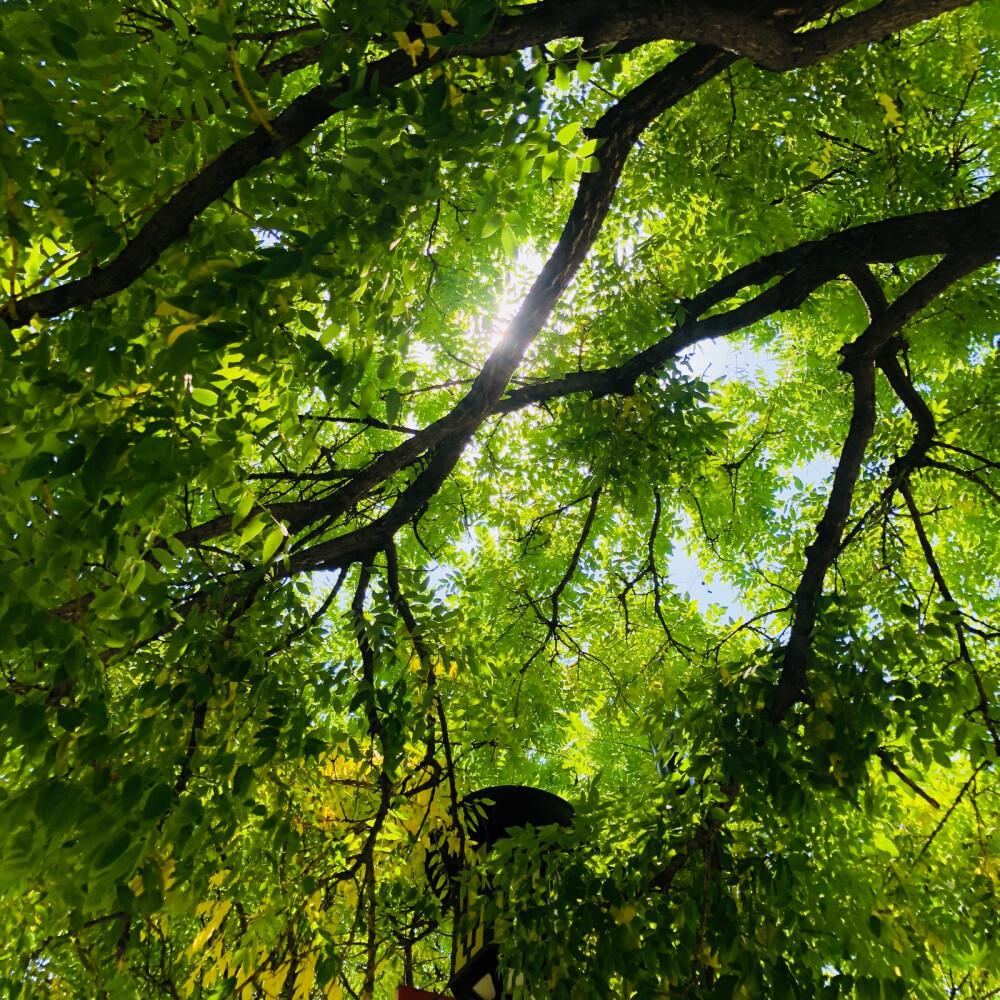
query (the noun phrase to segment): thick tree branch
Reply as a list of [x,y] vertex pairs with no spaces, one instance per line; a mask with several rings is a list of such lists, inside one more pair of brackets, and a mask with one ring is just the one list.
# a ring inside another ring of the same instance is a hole
[[[595,397],[632,393],[639,377],[659,371],[667,361],[698,342],[734,333],[778,311],[797,307],[812,291],[841,274],[855,272],[861,264],[892,263],[916,257],[950,253],[962,247],[969,231],[989,233],[1000,227],[1000,191],[970,207],[913,214],[850,228],[764,257],[725,276],[686,304],[688,317],[666,337],[616,366],[570,373],[561,378],[514,389],[491,405],[488,414],[506,414],[526,406],[585,392]],[[351,486],[319,501],[286,502],[268,506],[267,512],[296,531],[345,509],[379,483],[414,462],[426,449],[442,442],[441,432],[459,423],[453,413],[432,424],[365,469],[339,471],[331,479],[351,478]],[[179,533],[177,539],[186,546],[197,545],[230,530],[231,518],[226,514]],[[784,280],[740,306],[701,321],[698,316],[748,287],[768,283],[777,276]],[[400,521],[400,525],[433,494],[410,494],[407,514]],[[594,182],[577,193],[577,205],[592,197],[596,203],[608,195],[594,192]],[[606,185],[617,178],[603,172],[588,177],[606,177]],[[481,404],[475,420],[485,418],[486,408]],[[374,537],[372,552],[385,547]],[[466,415],[474,404],[463,401]],[[574,209],[581,217],[590,209]]]
[[[875,363],[905,323],[946,288],[1000,252],[1000,228],[994,227],[985,233],[967,237],[966,245],[950,254],[885,308],[878,311],[865,331],[854,341],[841,348],[842,368],[850,374],[854,385],[852,416],[825,511],[812,544],[806,548],[806,565],[795,593],[793,618],[781,672],[766,709],[769,723],[779,726],[807,690],[806,670],[816,618],[816,602],[821,593],[825,575],[837,555],[866,448],[875,424]],[[666,892],[689,859],[713,839],[723,819],[706,817],[686,844],[651,882],[651,888]],[[980,702],[977,706],[1000,753],[1000,739],[989,712],[985,692],[979,681]],[[719,806],[726,815],[736,802],[741,784],[730,778],[721,789],[725,799]],[[933,554],[924,535],[921,544],[933,562]],[[905,499],[909,494],[904,480],[900,487]],[[944,582],[938,571],[934,578],[940,588]],[[971,659],[963,651],[963,659],[972,668]]]
[[863,301],[867,311],[869,323],[888,308],[888,301],[880,283],[866,262],[859,262],[846,269],[845,273],[854,285]]
[[783,49],[765,53],[759,61],[762,66],[778,72],[813,64],[836,53],[862,45],[881,41],[893,34],[913,25],[933,18],[948,11],[970,5],[977,0],[883,0],[883,2],[860,13],[815,30],[794,36]]
[[335,566],[356,560],[359,553],[383,549],[391,537],[435,494],[454,466],[472,434],[493,411],[527,349],[544,326],[561,295],[581,265],[601,230],[628,154],[641,132],[657,117],[734,61],[733,55],[696,46],[645,81],[605,113],[590,133],[607,140],[598,155],[599,169],[584,176],[559,241],[500,342],[489,357],[466,396],[449,413],[374,462],[359,476],[324,500],[315,502],[308,516],[314,519],[344,511],[374,485],[414,462],[423,452],[430,450],[430,462],[387,514],[351,535],[341,536],[297,554],[290,562],[291,574],[319,566]]
[[806,564],[793,598],[793,618],[780,677],[767,710],[768,717],[773,725],[779,724],[806,690],[806,667],[816,619],[816,605],[826,573],[837,554],[866,449],[875,427],[875,372],[873,360],[862,359],[853,362],[848,370],[853,382],[853,403],[851,420],[838,463],[829,499],[812,544],[806,548]]
[[692,41],[717,48],[719,57],[732,60],[743,54],[770,68],[780,70],[810,65],[851,47],[878,40],[897,30],[970,2],[966,0],[889,0],[857,16],[796,36],[791,30],[826,11],[835,10],[842,3],[804,4],[771,18],[693,2],[652,5],[634,0],[610,8],[595,1],[567,5],[558,0],[550,0],[501,19],[485,38],[469,46],[437,47],[416,61],[400,50],[369,64],[356,92],[347,80],[314,88],[296,99],[271,122],[232,144],[161,206],[117,257],[83,277],[5,304],[0,317],[13,330],[36,318],[49,319],[122,291],[149,269],[169,245],[185,234],[196,217],[257,165],[279,156],[358,97],[370,94],[375,83],[384,90],[417,76],[433,64],[460,54],[481,57],[504,54],[559,38],[595,34],[596,41],[628,39]]
[[[776,266],[795,267],[783,280],[730,311],[702,319],[687,320],[667,337],[625,362],[619,369],[602,371],[597,382],[608,391],[631,391],[641,374],[659,369],[670,358],[701,340],[724,336],[778,311],[798,307],[815,288],[839,275],[860,258],[847,256],[851,250],[862,252],[861,260],[880,260],[890,252],[925,254],[942,247],[955,248],[942,262],[885,310],[845,354],[845,359],[875,355],[910,318],[957,279],[985,264],[1000,251],[1000,192],[973,207],[979,211],[955,210],[951,213],[928,213],[846,231],[823,241],[772,256],[766,268],[754,263],[723,280],[730,297],[748,284],[767,281]],[[609,144],[608,157],[617,170],[592,174],[587,178],[605,178],[605,188],[582,184],[562,238],[497,350],[491,355],[469,393],[451,412],[375,462],[362,474],[325,500],[316,502],[312,517],[345,509],[371,486],[414,461],[427,446],[435,448],[430,464],[388,515],[354,535],[372,532],[372,540],[355,539],[356,548],[342,535],[312,557],[327,553],[332,561],[321,565],[339,566],[372,546],[381,548],[379,532],[398,530],[436,491],[457,460],[469,435],[492,412],[504,409],[500,397],[526,349],[538,332],[583,256],[576,224],[594,241],[628,150]],[[690,69],[683,64],[705,50],[693,49],[657,74],[608,112],[602,122],[627,103],[630,97],[656,81],[662,89],[674,74]],[[695,317],[724,297],[714,288],[690,303]],[[974,248],[968,247],[968,230],[957,227],[972,222],[979,237]],[[584,372],[564,379],[578,391],[586,388]],[[705,73],[718,72],[725,57],[717,57],[702,68]],[[301,568],[308,566],[307,553],[300,553]]]
[[841,348],[842,367],[849,372],[854,383],[854,403],[850,427],[841,454],[827,506],[816,532],[816,539],[807,549],[807,562],[794,597],[794,615],[781,673],[767,714],[772,724],[780,723],[806,689],[806,668],[816,616],[816,603],[827,571],[840,551],[840,544],[867,444],[874,429],[875,412],[874,391],[874,367],[893,338],[912,317],[952,284],[994,257],[1000,249],[1000,224],[995,222],[984,231],[968,238],[967,246],[946,257],[877,315],[857,339]]
[[532,45],[539,34],[581,35],[587,48],[623,44],[632,47],[656,40],[668,39],[714,46],[749,59],[765,69],[781,72],[810,65],[843,51],[882,40],[896,32],[949,11],[970,4],[976,0],[886,0],[867,11],[796,35],[793,29],[843,6],[841,2],[801,4],[767,16],[753,10],[752,5],[706,4],[691,0],[674,0],[660,5],[643,0],[627,0],[614,6],[614,14],[602,0],[578,0],[572,5],[575,27],[569,28],[561,9],[571,5],[547,2],[519,9],[518,15],[502,20],[485,48],[482,43],[467,50],[474,54],[501,54],[491,46],[498,43],[510,51]]
[[[982,229],[988,236],[1000,227],[1000,191],[973,206],[920,213],[857,226],[766,256],[725,276],[684,305],[687,318],[667,336],[617,366],[573,372],[562,377],[511,390],[496,404],[495,413],[509,413],[526,406],[585,392],[597,397],[612,394],[631,394],[639,377],[657,372],[672,358],[700,341],[729,335],[780,311],[796,308],[816,289],[845,273],[857,279],[859,267],[872,263],[893,263],[918,257],[952,253],[966,245],[968,233]],[[783,280],[743,304],[703,320],[699,316],[749,287],[766,284],[776,277]],[[874,291],[866,284],[866,305]],[[984,261],[990,259],[989,247],[985,247]]]
[[[498,21],[487,37],[477,42],[453,47],[449,54],[486,58],[540,45],[539,41],[581,36],[586,49],[598,52],[610,46],[616,51],[627,51],[654,41],[669,40],[714,46],[747,58],[763,68],[777,72],[805,66],[845,50],[881,40],[912,25],[975,2],[971,0],[888,0],[860,14],[799,34],[792,29],[844,6],[842,2],[821,2],[789,7],[787,14],[765,17],[748,5],[708,5],[692,0],[674,0],[660,5],[643,0],[629,0],[610,9],[602,0],[576,0],[572,5],[559,0],[548,0],[521,7]],[[320,43],[286,54],[261,69],[265,78],[276,72],[287,74],[318,62],[326,43]]]
[[[972,206],[903,216],[839,231],[762,258],[727,275],[687,303],[688,317],[665,337],[617,366],[569,373],[561,378],[517,388],[490,403],[486,397],[473,398],[395,448],[367,468],[339,471],[329,478],[350,479],[348,485],[322,499],[283,502],[255,509],[289,525],[293,534],[326,518],[339,516],[380,483],[430,452],[430,463],[389,513],[367,527],[297,553],[291,573],[306,571],[325,564],[340,567],[349,565],[359,552],[383,551],[394,533],[430,500],[457,460],[470,433],[489,415],[510,413],[526,406],[585,392],[594,397],[633,393],[638,378],[661,370],[666,362],[699,341],[729,335],[778,311],[797,307],[814,289],[846,272],[857,278],[860,266],[946,253],[945,270],[934,269],[921,286],[921,301],[929,301],[947,285],[950,268],[968,273],[992,258],[1000,248],[1000,191]],[[177,540],[190,548],[230,531],[231,515],[221,515],[176,534]],[[700,314],[753,285],[765,284],[779,276],[782,281],[731,310],[699,320]],[[591,198],[606,211],[610,202],[607,188],[596,191],[592,185],[579,190],[573,211],[584,218],[592,209],[580,203]],[[53,613],[69,619],[79,616],[78,602],[70,602]],[[672,63],[675,74],[689,70],[694,50],[680,63]],[[966,250],[969,232],[981,234],[974,251]],[[614,183],[618,173],[587,175]],[[568,254],[563,262],[574,269],[580,265]],[[891,366],[888,352],[879,360]],[[535,309],[535,322],[545,322]],[[489,394],[497,393],[495,380]],[[553,257],[561,253],[562,241]]]
[[924,461],[936,435],[936,423],[930,409],[905,372],[896,353],[885,353],[879,360],[878,364],[894,392],[907,409],[916,428],[916,433],[907,451],[894,461],[889,471],[889,481],[895,482],[915,469]]

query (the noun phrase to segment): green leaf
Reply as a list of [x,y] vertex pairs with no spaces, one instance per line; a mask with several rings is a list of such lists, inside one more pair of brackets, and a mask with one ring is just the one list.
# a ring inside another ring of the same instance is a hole
[[1000,0],[984,0],[980,6],[980,15],[984,29],[992,39],[1000,38]]
[[269,523],[264,514],[257,514],[242,530],[240,536],[240,545],[243,546],[247,544],[251,541],[264,530],[265,526]]
[[377,386],[372,382],[366,382],[361,391],[358,406],[358,411],[361,417],[367,417],[380,395]]
[[256,497],[252,494],[246,494],[241,499],[234,510],[232,518],[231,527],[234,530],[248,517],[256,502]]
[[13,336],[7,323],[0,317],[0,354],[9,355],[16,351],[17,347],[17,342]]
[[111,867],[118,862],[132,843],[132,839],[127,832],[120,832],[111,838],[96,856],[94,863],[95,870],[100,871]]
[[35,809],[37,815],[49,833],[55,835],[69,829],[76,820],[79,812],[80,795],[76,789],[64,782],[54,782],[45,786],[39,793]]
[[238,797],[244,797],[249,790],[253,779],[254,770],[249,764],[242,764],[237,769],[234,775],[232,786],[233,794]]
[[196,17],[193,20],[198,31],[208,37],[215,41],[223,43],[228,43],[231,37],[229,31],[215,17],[209,16]]
[[22,477],[27,480],[48,477],[55,472],[58,460],[57,456],[48,452],[43,452],[34,456],[26,462],[22,470]]
[[204,388],[191,388],[191,394],[192,398],[201,405],[210,407],[215,405],[218,401],[218,394],[211,390]]
[[395,388],[391,388],[386,391],[385,397],[386,411],[386,421],[391,424],[395,422],[399,414],[401,405],[401,396]]
[[483,225],[480,234],[483,238],[487,238],[497,232],[503,224],[503,218],[500,214],[496,213],[489,218]]
[[298,271],[303,261],[302,253],[295,251],[277,250],[268,255],[265,264],[260,273],[261,279],[277,279],[289,277]]
[[559,160],[559,156],[557,152],[552,152],[545,155],[542,161],[541,178],[543,182],[548,180],[552,175],[558,165]]
[[387,379],[393,370],[397,362],[397,358],[395,354],[387,354],[380,362],[377,371],[377,377],[383,380]]
[[557,133],[555,137],[556,142],[561,145],[565,145],[573,140],[580,130],[581,124],[578,120],[569,123],[561,128]]
[[145,800],[142,811],[142,819],[146,821],[157,820],[167,812],[173,802],[174,794],[171,786],[165,783],[159,783],[149,790]]
[[263,563],[268,563],[278,550],[285,538],[285,534],[281,528],[277,527],[268,533],[264,542],[261,557]]

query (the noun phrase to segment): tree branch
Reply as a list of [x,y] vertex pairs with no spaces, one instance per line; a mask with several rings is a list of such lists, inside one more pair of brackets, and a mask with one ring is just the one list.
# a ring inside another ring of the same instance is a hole
[[773,725],[780,722],[805,690],[807,659],[816,618],[816,604],[827,571],[840,550],[840,543],[867,443],[874,429],[875,412],[874,391],[874,365],[890,342],[907,321],[953,283],[994,257],[1000,244],[1000,226],[995,222],[983,233],[967,238],[966,246],[947,256],[878,314],[858,338],[840,349],[843,360],[841,367],[849,372],[854,383],[854,403],[851,422],[835,475],[828,504],[816,532],[816,540],[806,549],[807,563],[794,597],[794,615],[782,670],[767,714]]
[[780,723],[807,688],[806,669],[816,618],[816,605],[826,573],[839,551],[840,541],[850,510],[851,502],[865,452],[875,426],[875,385],[874,362],[864,359],[853,362],[848,370],[853,382],[853,398],[852,415],[823,517],[817,526],[815,540],[806,549],[806,565],[793,598],[793,618],[780,677],[767,710],[769,721],[774,725]]
[[843,3],[807,4],[772,17],[693,2],[652,5],[634,0],[609,7],[594,0],[567,5],[560,0],[549,0],[501,19],[485,38],[468,46],[436,47],[417,60],[400,50],[368,64],[356,91],[347,79],[316,87],[295,99],[270,122],[230,145],[160,207],[114,260],[95,268],[86,276],[8,303],[0,311],[0,318],[12,329],[27,325],[33,318],[48,319],[122,291],[149,269],[169,245],[185,234],[195,218],[258,164],[281,155],[356,98],[372,94],[376,84],[381,91],[414,78],[435,64],[458,55],[481,57],[505,54],[559,38],[592,35],[596,41],[628,39],[692,41],[710,47],[727,65],[742,54],[775,71],[806,66],[967,3],[972,0],[888,0],[861,14],[797,36],[791,30]]
[[[670,334],[617,366],[572,372],[562,377],[510,390],[497,404],[493,412],[501,414],[574,394],[589,393],[595,398],[613,394],[631,395],[640,376],[657,372],[672,358],[700,341],[727,336],[780,311],[798,307],[815,289],[845,273],[857,280],[860,268],[870,263],[893,263],[917,257],[952,253],[965,245],[968,233],[983,227],[988,233],[1000,227],[1000,191],[972,206],[913,214],[854,227],[766,256],[725,276],[683,306],[687,317]],[[782,282],[733,309],[702,320],[697,317],[748,287],[763,284],[782,276]],[[870,309],[875,293],[868,283],[863,296]]]
[[[961,620],[956,620],[953,625],[959,647],[960,657],[969,670],[975,684],[979,700],[976,707],[992,740],[995,753],[1000,757],[1000,730],[991,715],[989,699],[980,675],[974,664],[965,634],[965,626]],[[913,523],[926,564],[943,599],[947,601],[954,601],[952,593],[942,573],[907,482],[903,479],[898,488],[905,502]]]
[[290,574],[319,566],[339,566],[355,560],[359,553],[382,550],[390,538],[435,494],[458,460],[472,434],[493,411],[525,353],[543,327],[562,294],[596,240],[610,205],[628,154],[642,131],[657,117],[729,65],[735,57],[719,51],[697,47],[686,52],[630,92],[601,117],[590,134],[607,140],[598,153],[599,170],[584,175],[556,248],[546,262],[508,328],[463,399],[450,412],[371,464],[361,475],[325,499],[311,504],[310,518],[316,519],[345,511],[370,488],[413,462],[430,449],[430,461],[387,514],[350,535],[341,536],[297,554],[290,562]]
[[879,746],[874,752],[888,772],[893,774],[915,793],[935,809],[940,809],[940,803],[920,787],[916,782],[911,779],[896,765],[888,751]]
[[[985,234],[967,235],[964,246],[951,253],[878,314],[858,338],[840,349],[843,360],[840,367],[851,375],[854,391],[851,420],[824,514],[816,530],[816,540],[806,549],[807,563],[794,596],[792,624],[781,671],[766,710],[770,725],[779,726],[807,690],[806,670],[816,618],[816,604],[827,571],[837,555],[866,448],[875,426],[874,374],[876,361],[905,323],[946,288],[996,255],[1000,241],[1000,230],[995,223]],[[689,859],[711,841],[723,819],[705,817],[687,843],[650,883],[655,890],[666,891]],[[999,754],[1000,740],[990,715],[984,689],[965,650],[962,657],[972,670],[980,695],[979,709]],[[740,782],[730,778],[721,788],[725,798],[720,807],[726,815],[739,796]],[[909,495],[904,479],[899,487],[905,498]],[[924,535],[921,540],[926,555],[930,547]],[[939,570],[935,577],[940,589],[943,583]]]

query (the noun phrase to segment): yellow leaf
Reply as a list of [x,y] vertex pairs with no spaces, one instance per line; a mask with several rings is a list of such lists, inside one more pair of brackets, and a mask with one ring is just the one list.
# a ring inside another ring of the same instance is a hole
[[343,992],[342,988],[337,982],[330,982],[326,988],[324,1000],[342,1000]]
[[296,976],[293,995],[293,1000],[308,1000],[315,976],[316,952],[311,952],[305,959]]
[[216,912],[208,923],[203,927],[187,950],[187,954],[191,956],[201,950],[209,939],[219,927],[227,915],[232,905],[230,901],[221,901],[217,906]]
[[843,759],[838,753],[831,753],[829,756],[833,775],[837,782],[839,787],[843,787],[846,773],[841,766]]
[[884,124],[888,125],[894,128],[901,128],[903,124],[903,120],[900,115],[896,105],[892,98],[887,94],[881,93],[876,96],[878,100],[885,110]]
[[926,941],[927,945],[939,954],[944,954],[946,950],[946,947],[943,941],[934,934],[927,934]]
[[173,874],[175,867],[175,862],[173,858],[169,858],[161,864],[161,874],[165,891],[171,888],[175,881]]
[[425,38],[441,37],[442,33],[436,24],[432,22],[425,22],[420,24],[422,32]]
[[449,9],[441,9],[441,18],[451,27],[457,27],[459,24]]
[[170,333],[167,338],[167,347],[172,346],[180,336],[189,331],[196,328],[197,323],[184,323],[175,327]]
[[167,300],[162,300],[157,307],[154,314],[159,317],[164,317],[176,315],[183,319],[188,320],[196,319],[195,315],[173,304]]
[[260,978],[260,984],[261,990],[265,998],[269,1000],[277,1000],[283,986],[289,970],[289,963],[285,963],[276,970],[263,972]]
[[208,883],[209,887],[214,890],[220,888],[229,873],[229,869],[224,869],[215,873],[209,878]]
[[414,67],[416,67],[418,56],[425,50],[426,46],[422,39],[410,40],[406,32],[401,31],[397,31],[392,33],[400,48],[410,56]]

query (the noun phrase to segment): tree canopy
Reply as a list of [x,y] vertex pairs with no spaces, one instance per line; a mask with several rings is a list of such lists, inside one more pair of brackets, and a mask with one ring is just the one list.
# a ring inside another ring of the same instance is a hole
[[428,886],[428,851],[463,848],[462,797],[485,786],[522,783],[560,794],[576,807],[571,830],[524,830],[485,860],[502,954],[535,998],[986,998],[1000,993],[1000,635],[999,506],[1000,4],[995,0],[539,0],[5,0],[0,21],[0,481],[0,893],[0,997],[384,999],[398,983],[445,989],[454,916]]

